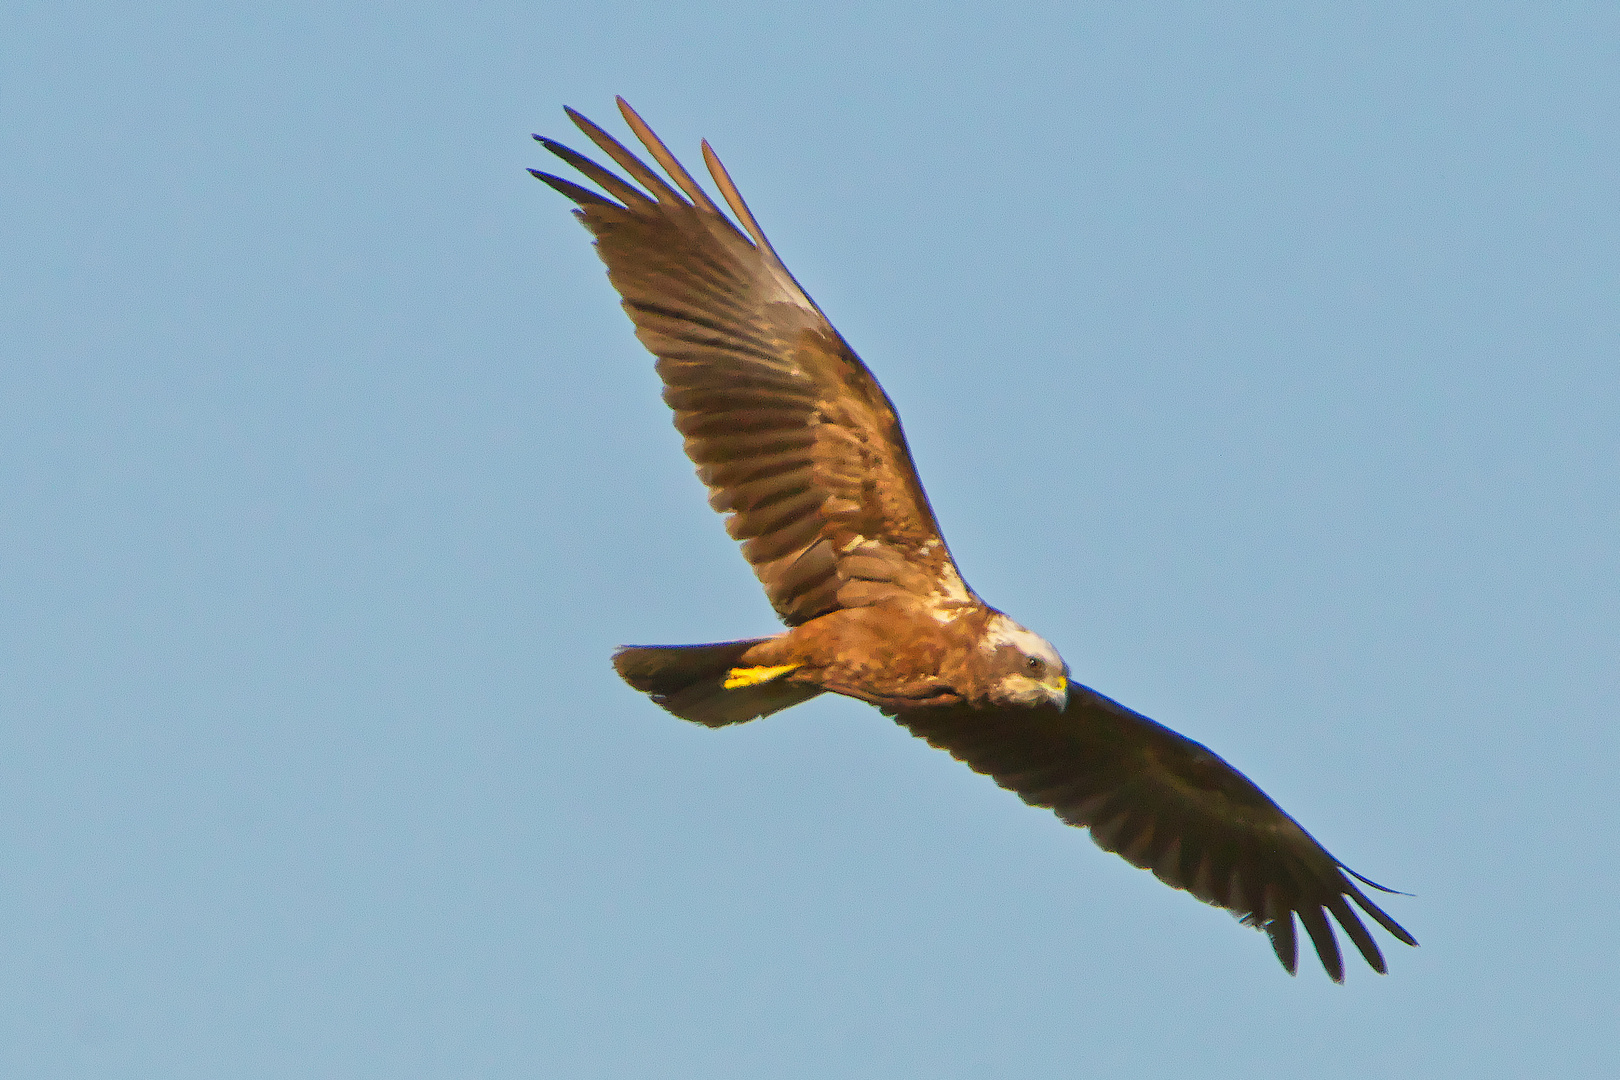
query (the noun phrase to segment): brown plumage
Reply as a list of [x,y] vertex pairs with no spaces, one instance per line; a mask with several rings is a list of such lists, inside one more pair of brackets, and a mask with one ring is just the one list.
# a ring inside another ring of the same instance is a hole
[[1342,980],[1342,960],[1325,912],[1336,918],[1371,966],[1383,973],[1384,960],[1347,898],[1407,945],[1416,942],[1357,888],[1342,866],[1246,778],[1202,746],[1067,680],[1067,667],[1051,645],[982,601],[963,581],[940,534],[892,404],[875,379],[785,268],[706,141],[703,157],[739,229],[621,98],[622,117],[673,184],[573,109],[569,118],[636,183],[549,139],[535,137],[611,196],[546,173],[533,174],[575,202],[640,339],[653,354],[688,455],[788,631],[773,637],[707,645],[621,648],[613,659],[620,676],[674,714],[712,727],[747,721],[831,691],[871,702],[913,731],[1026,799],[1091,832],[1099,845],[1265,930],[1288,971],[1296,970],[1295,915],[1304,924],[1329,975]]
[[1162,879],[1265,930],[1287,971],[1295,972],[1297,952],[1293,916],[1299,916],[1331,978],[1342,982],[1344,967],[1324,910],[1342,926],[1369,965],[1382,974],[1387,968],[1377,945],[1346,899],[1353,902],[1405,945],[1417,942],[1346,877],[1347,869],[1246,777],[1205,747],[1083,686],[1071,684],[1066,707],[980,710],[956,707],[907,710],[893,714],[903,726],[1014,792],[1031,805],[1050,808],[1068,824],[1089,828],[1095,843]]

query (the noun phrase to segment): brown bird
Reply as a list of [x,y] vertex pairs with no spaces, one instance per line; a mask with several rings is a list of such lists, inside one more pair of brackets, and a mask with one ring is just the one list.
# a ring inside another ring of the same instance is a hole
[[540,171],[529,170],[576,205],[643,344],[652,352],[688,456],[788,630],[772,637],[701,645],[620,648],[613,665],[627,682],[679,717],[714,727],[752,720],[830,691],[870,702],[914,733],[1070,824],[1089,828],[1098,845],[1264,930],[1287,971],[1297,970],[1296,914],[1332,979],[1342,982],[1343,966],[1329,912],[1377,972],[1387,970],[1379,948],[1348,902],[1352,901],[1402,943],[1417,943],[1345,875],[1390,892],[1343,866],[1247,778],[1204,747],[1068,679],[1068,668],[1051,644],[987,604],[965,584],[942,536],[916,472],[894,407],[871,373],[785,268],[706,140],[703,157],[740,230],[621,97],[623,119],[675,186],[591,121],[569,108],[568,116],[634,183],[551,139],[534,137],[607,194]]

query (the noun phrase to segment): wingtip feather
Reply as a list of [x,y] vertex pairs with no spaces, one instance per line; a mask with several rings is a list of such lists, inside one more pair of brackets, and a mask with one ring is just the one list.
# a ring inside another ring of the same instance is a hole
[[526,170],[533,176],[561,194],[582,206],[590,205],[622,208],[619,204],[573,182],[539,170],[531,168]]

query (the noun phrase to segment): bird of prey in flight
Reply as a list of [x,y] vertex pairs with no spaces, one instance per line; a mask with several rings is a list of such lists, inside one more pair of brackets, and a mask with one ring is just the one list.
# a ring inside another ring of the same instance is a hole
[[910,731],[1071,825],[1088,828],[1097,845],[1265,931],[1286,970],[1297,970],[1296,915],[1330,977],[1342,982],[1344,967],[1329,913],[1373,969],[1385,973],[1385,959],[1352,903],[1405,945],[1417,942],[1350,879],[1383,889],[1345,867],[1243,775],[1205,747],[1067,678],[1070,670],[1052,645],[979,598],[958,573],[918,477],[894,407],[873,376],[782,263],[707,141],[702,155],[732,217],[717,205],[629,105],[618,99],[623,118],[668,180],[590,120],[570,109],[570,119],[630,180],[551,139],[534,137],[601,190],[535,170],[532,174],[574,202],[640,339],[653,356],[688,455],[787,630],[769,637],[714,644],[621,648],[613,658],[618,674],[675,716],[713,727],[753,720],[830,691],[870,702]]

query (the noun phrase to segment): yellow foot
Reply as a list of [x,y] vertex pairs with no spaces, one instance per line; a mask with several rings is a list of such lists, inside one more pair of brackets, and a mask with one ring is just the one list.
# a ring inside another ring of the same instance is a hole
[[761,684],[778,678],[799,668],[802,664],[788,664],[790,665],[744,668],[734,668],[728,671],[723,687],[728,690],[741,688]]

